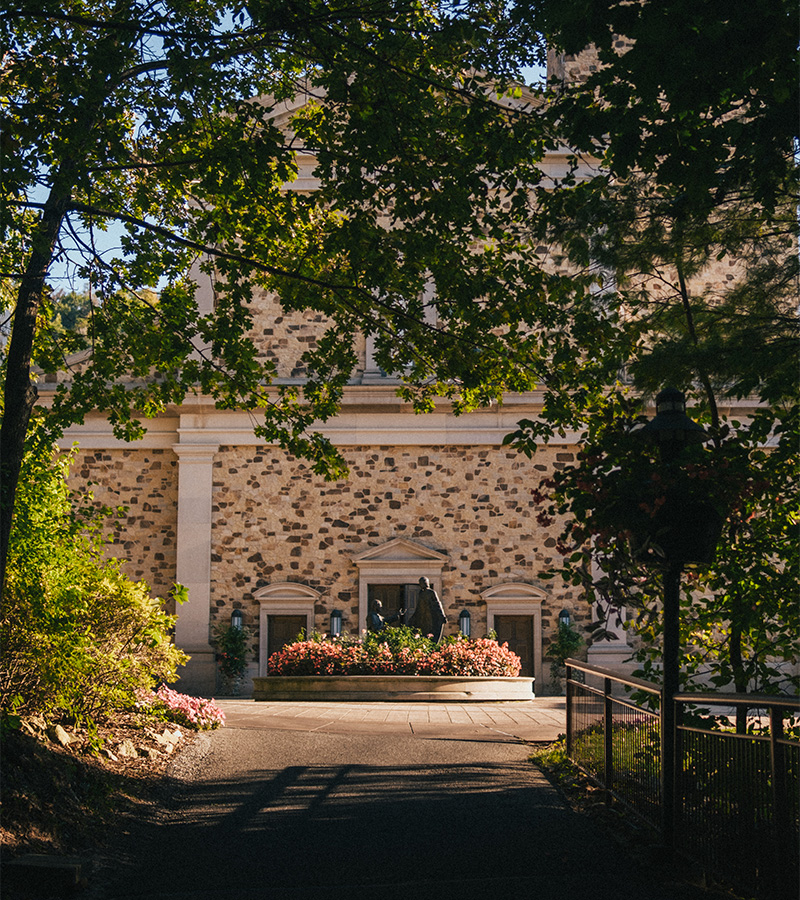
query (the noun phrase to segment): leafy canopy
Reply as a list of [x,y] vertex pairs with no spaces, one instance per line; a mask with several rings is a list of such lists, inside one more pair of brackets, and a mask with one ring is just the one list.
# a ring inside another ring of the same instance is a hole
[[[494,310],[506,272],[505,251],[519,245],[529,202],[522,184],[541,180],[535,164],[547,145],[535,118],[499,100],[511,75],[540,51],[510,26],[502,4],[340,3],[116,3],[20,4],[0,18],[9,53],[5,134],[11,151],[5,186],[3,271],[18,286],[13,341],[23,344],[21,321],[26,311],[35,316],[47,298],[46,273],[55,262],[91,286],[90,360],[56,391],[49,419],[57,426],[77,420],[91,408],[107,409],[118,434],[131,439],[141,433],[134,410],[153,415],[194,388],[224,404],[261,410],[264,436],[315,458],[321,470],[342,465],[327,445],[307,435],[310,423],[332,416],[355,364],[352,347],[356,330],[377,335],[379,361],[389,371],[405,371],[425,395],[466,391],[465,403],[484,401],[507,385],[522,387],[534,380],[517,335],[507,341],[514,355],[505,363],[489,330],[534,312],[545,280],[530,252],[513,267],[519,281],[533,270],[526,297],[503,315]],[[267,389],[276,371],[250,343],[254,293],[278,289],[285,309],[316,310],[328,316],[329,332],[308,355],[309,384]],[[33,354],[46,373],[62,368],[72,346],[38,319],[32,331]],[[286,188],[298,175],[298,151],[315,154],[321,186],[313,196]],[[214,309],[199,311],[194,298],[199,266],[214,275]],[[101,237],[108,228],[122,228],[119,248],[103,253]],[[436,315],[424,317],[422,294],[427,283],[434,284]],[[296,116],[278,120],[284,102],[298,97],[307,103]],[[513,192],[513,212],[501,204],[500,190]],[[158,299],[147,291],[160,284]]]
[[[620,398],[597,421],[574,466],[563,468],[540,486],[541,520],[546,523],[563,514],[565,523],[557,548],[564,558],[559,575],[583,590],[599,611],[594,640],[606,639],[608,623],[626,611],[627,626],[638,638],[636,655],[644,677],[657,678],[661,654],[663,579],[670,545],[695,529],[690,511],[700,504],[715,509],[724,523],[712,563],[690,566],[684,581],[681,600],[682,674],[687,687],[709,683],[741,692],[776,693],[800,688],[797,666],[800,656],[800,610],[795,600],[800,561],[796,537],[799,518],[796,502],[799,472],[796,450],[800,436],[797,405],[776,416],[764,408],[747,423],[724,424],[716,442],[687,449],[677,465],[665,465],[655,447],[647,451],[632,434],[638,402]],[[676,534],[672,521],[659,513],[670,505],[679,511]],[[642,553],[650,543],[650,562]],[[661,563],[653,551],[667,553]]]
[[[141,422],[196,391],[225,407],[253,410],[260,435],[312,460],[317,471],[336,476],[344,461],[314,427],[334,415],[355,366],[354,335],[372,335],[383,370],[402,374],[407,398],[424,411],[438,394],[452,398],[457,411],[542,384],[552,395],[553,415],[560,415],[571,390],[591,393],[615,367],[597,352],[611,324],[590,315],[589,274],[566,279],[538,238],[534,210],[536,186],[548,185],[538,162],[556,142],[536,104],[511,84],[522,65],[543,61],[541,40],[502,0],[466,2],[268,2],[99,0],[20,0],[0,13],[5,71],[2,269],[11,336],[5,349],[2,529],[6,541],[24,440],[38,391],[30,376],[34,364],[59,385],[39,414],[54,433],[96,408],[106,411],[117,435],[128,440],[142,435]],[[284,310],[315,315],[328,329],[304,355],[305,382],[278,383],[269,354],[259,354],[252,340],[254,303],[265,292],[277,291]],[[84,354],[71,358],[77,341],[48,326],[50,279],[56,266],[90,288]],[[311,193],[295,180],[304,161],[313,165],[318,188]],[[214,303],[198,306],[197,283],[211,278]]]
[[638,171],[653,176],[659,185],[669,185],[688,202],[709,213],[720,200],[746,186],[758,204],[771,211],[791,196],[796,176],[793,154],[798,142],[800,91],[798,80],[797,8],[790,0],[732,0],[723,4],[678,0],[669,3],[616,0],[520,0],[513,15],[542,30],[552,50],[574,55],[593,44],[598,62],[579,84],[553,86],[559,97],[557,114],[566,141],[575,148],[602,156],[606,169],[621,178]]
[[[798,145],[796,10],[783,0],[719,6],[701,3],[556,2],[533,0],[519,4],[515,14],[540,27],[553,48],[573,55],[592,42],[597,54],[574,80],[552,82],[547,112],[575,152],[575,169],[541,207],[549,232],[575,266],[596,266],[605,276],[595,313],[616,323],[610,343],[625,358],[619,381],[584,411],[586,426],[580,458],[540,486],[544,517],[565,516],[562,575],[597,601],[600,617],[595,638],[608,637],[604,620],[627,608],[629,626],[641,637],[639,657],[645,674],[652,675],[660,656],[663,567],[646,568],[632,551],[631,537],[658,536],[660,512],[672,497],[717,508],[725,523],[713,565],[692,572],[685,579],[681,612],[684,677],[690,684],[702,677],[737,690],[775,691],[797,686],[797,514],[798,376],[798,170],[792,152]],[[686,390],[693,416],[709,428],[709,444],[686,454],[674,472],[628,433],[645,401],[667,384]],[[524,422],[508,441],[531,455],[542,428],[539,422]],[[577,170],[581,155],[589,152],[600,164],[588,178]],[[567,57],[561,70],[568,75],[581,67]],[[731,401],[742,415],[725,414]]]
[[[48,270],[57,261],[91,286],[85,357],[59,386],[45,417],[56,430],[95,408],[106,409],[119,436],[137,437],[142,414],[154,416],[192,391],[259,413],[259,434],[313,460],[317,470],[336,475],[343,462],[313,426],[334,415],[355,366],[355,333],[373,336],[380,367],[403,376],[403,394],[422,411],[443,394],[457,411],[535,387],[544,388],[542,417],[522,425],[513,440],[524,451],[561,428],[589,426],[589,447],[625,398],[619,372],[647,393],[670,379],[689,390],[715,433],[714,454],[733,440],[720,411],[720,398],[755,396],[775,422],[797,403],[790,361],[798,345],[794,305],[797,171],[790,152],[797,137],[794,16],[785,0],[728,4],[723,17],[715,4],[528,2],[409,3],[225,2],[24,2],[0,13],[6,57],[4,228],[2,297],[15,316],[7,350],[3,429],[3,535],[7,536],[19,463],[36,392],[31,387],[31,363],[54,375],[75,343],[47,327]],[[254,301],[262,291],[277,291],[284,309],[317,315],[328,330],[304,356],[305,383],[277,384],[274,367],[251,342]],[[575,53],[593,41],[602,64],[581,84],[554,84],[545,104],[516,92],[511,82],[523,64],[542,60],[541,31],[554,49]],[[575,152],[575,168],[556,184],[539,163],[564,140]],[[751,465],[762,435],[756,426],[733,430]],[[195,290],[202,271],[213,278],[214,307],[199,308]],[[317,190],[289,189],[305,159],[313,163]],[[103,253],[97,237],[113,226],[123,231],[118,250]],[[730,262],[732,279],[711,277],[712,267]]]

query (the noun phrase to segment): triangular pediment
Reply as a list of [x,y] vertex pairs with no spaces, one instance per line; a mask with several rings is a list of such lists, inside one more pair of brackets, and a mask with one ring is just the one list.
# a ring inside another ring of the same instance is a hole
[[353,557],[353,561],[357,566],[364,563],[371,564],[386,562],[422,563],[427,562],[444,563],[449,559],[446,554],[431,549],[415,542],[402,538],[396,538],[386,543],[369,549]]

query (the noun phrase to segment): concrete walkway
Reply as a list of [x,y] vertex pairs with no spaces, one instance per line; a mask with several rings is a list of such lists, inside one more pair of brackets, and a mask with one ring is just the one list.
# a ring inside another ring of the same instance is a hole
[[592,820],[571,810],[543,774],[529,760],[531,742],[550,741],[564,730],[564,699],[540,698],[513,704],[297,703],[225,699],[219,702],[227,717],[227,728],[201,734],[171,765],[171,795],[150,812],[120,823],[104,867],[82,900],[485,900],[708,900],[703,892],[643,864]]
[[322,702],[257,702],[247,699],[224,699],[216,701],[225,714],[227,726],[235,728],[309,731],[339,734],[410,734],[422,737],[459,740],[520,741],[531,743],[552,742],[565,732],[565,699],[561,697],[544,697],[529,701],[496,703]]

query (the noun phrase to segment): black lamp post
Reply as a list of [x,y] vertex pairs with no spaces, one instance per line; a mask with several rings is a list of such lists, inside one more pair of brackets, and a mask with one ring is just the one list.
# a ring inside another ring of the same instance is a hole
[[[655,520],[656,537],[661,553],[659,560],[664,569],[662,732],[662,794],[664,839],[668,847],[674,846],[674,823],[676,772],[675,734],[675,697],[679,689],[680,653],[680,587],[683,568],[688,562],[709,562],[719,532],[720,518],[709,502],[686,499],[677,492],[668,495]],[[656,417],[632,432],[645,439],[658,444],[664,466],[677,466],[683,449],[688,445],[705,442],[708,436],[705,430],[685,414],[685,394],[668,386],[656,397]]]
[[244,619],[243,612],[239,609],[234,609],[231,614],[231,628],[238,630],[242,630],[244,623]]
[[332,637],[338,637],[341,635],[343,618],[342,611],[335,609],[331,612],[330,621],[330,633]]
[[470,637],[471,629],[471,615],[467,609],[463,609],[459,615],[459,627],[461,634],[465,637]]

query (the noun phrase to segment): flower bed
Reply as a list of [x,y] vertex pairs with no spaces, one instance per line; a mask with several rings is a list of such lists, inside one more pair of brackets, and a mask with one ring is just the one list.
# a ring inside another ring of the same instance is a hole
[[355,675],[515,677],[519,675],[521,664],[519,657],[508,649],[507,645],[488,638],[472,639],[461,637],[448,638],[438,645],[429,639],[418,635],[406,627],[387,629],[378,634],[366,633],[361,639],[343,638],[329,640],[317,635],[287,646],[271,655],[268,662],[268,676],[348,676]]
[[438,645],[405,627],[387,629],[379,634],[365,634],[359,640],[348,637],[330,640],[318,635],[289,645],[269,656],[268,676],[255,678],[253,700],[405,701],[465,701],[530,700],[533,696],[533,679],[519,677],[520,659],[508,647],[488,638],[473,640],[461,637],[448,638]]
[[173,722],[198,731],[215,729],[225,724],[225,715],[214,701],[187,695],[177,692],[165,685],[161,685],[156,692],[148,691],[140,693],[137,708],[144,709],[165,721]]

